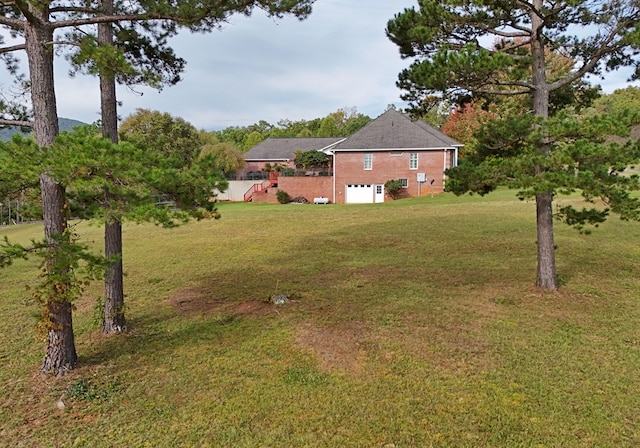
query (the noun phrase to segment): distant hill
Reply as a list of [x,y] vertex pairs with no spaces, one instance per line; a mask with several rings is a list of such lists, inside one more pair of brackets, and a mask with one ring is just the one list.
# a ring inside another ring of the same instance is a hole
[[[72,129],[77,126],[87,124],[80,121],[72,119],[64,118],[60,118],[58,119],[60,131],[68,131]],[[0,129],[0,141],[8,141],[16,134],[21,132],[20,128],[16,126],[13,126]],[[29,131],[23,134],[27,135],[31,132]]]

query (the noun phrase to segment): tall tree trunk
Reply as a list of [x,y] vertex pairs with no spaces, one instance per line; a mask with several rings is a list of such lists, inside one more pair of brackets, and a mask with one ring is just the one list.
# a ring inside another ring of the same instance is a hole
[[103,324],[102,331],[106,334],[123,332],[126,328],[126,322],[124,308],[123,276],[122,253],[122,228],[120,220],[116,218],[112,218],[105,223],[105,257],[115,257],[115,261],[109,265],[105,273],[105,298]]
[[[537,286],[545,289],[554,290],[558,288],[555,258],[555,247],[553,229],[553,197],[552,192],[544,192],[536,195],[537,235]],[[549,90],[546,78],[544,44],[544,38],[541,32],[543,25],[541,17],[533,11],[531,15],[532,25],[531,47],[532,61],[532,78],[535,88],[533,94],[533,114],[547,120],[549,108]],[[550,156],[550,146],[543,136],[543,141],[539,150],[544,156]],[[542,0],[534,0],[533,4],[536,11],[542,10]],[[537,174],[541,174],[542,170],[540,167]]]
[[[108,267],[105,273],[105,299],[102,332],[106,334],[123,332],[126,328],[126,322],[124,310],[124,298],[122,252],[122,225],[119,217],[108,213],[105,225],[105,257],[115,259]],[[112,71],[108,68],[100,73],[101,111],[102,135],[115,143],[118,142],[117,106],[115,76]],[[98,27],[98,45],[113,45],[113,38],[112,25],[108,23],[100,23]],[[103,0],[102,4],[106,14],[113,10],[113,0]],[[105,188],[105,198],[106,208],[114,198],[109,190]]]
[[[75,367],[77,360],[72,321],[72,304],[68,302],[60,291],[66,291],[69,286],[56,283],[51,283],[52,292],[48,295],[45,305],[45,317],[48,330],[46,355],[41,368],[41,373],[50,373],[58,376]],[[65,231],[66,223],[64,208],[65,200],[64,188],[46,174],[41,174],[40,179],[42,195],[43,212],[46,238],[49,243],[54,243],[48,259],[44,262],[47,267],[47,275],[55,275],[53,267],[56,263],[57,251],[61,249],[56,245],[57,237]]]
[[537,254],[538,258],[537,277],[537,286],[549,290],[554,290],[558,288],[555,258],[555,252],[553,228],[552,193],[547,192],[538,194],[536,196],[537,228]]
[[[33,129],[36,142],[43,147],[50,146],[59,132],[54,83],[53,64],[53,31],[48,25],[48,8],[44,7],[41,11],[34,11],[34,18],[25,27],[25,41],[29,67],[34,121]],[[41,372],[61,375],[76,365],[77,357],[73,333],[71,304],[65,301],[65,297],[54,290],[46,300],[45,309],[48,330],[48,343]],[[45,238],[52,246],[49,257],[45,264],[49,278],[53,277],[52,267],[55,266],[60,248],[56,243],[67,228],[64,187],[58,183],[47,173],[41,173],[40,178]],[[64,291],[71,285],[59,285]]]
[[43,363],[41,367],[41,373],[59,376],[63,375],[68,371],[74,368],[77,363],[77,357],[74,338],[72,318],[72,304],[67,301],[61,301],[49,300],[47,304],[48,333],[46,355]]
[[27,23],[26,30],[25,42],[29,65],[32,103],[34,118],[33,129],[36,142],[42,146],[48,146],[52,144],[59,131],[57,118],[56,99],[54,85],[53,62],[53,50],[52,46],[53,32],[46,24],[47,10],[40,14],[42,22],[34,23]]

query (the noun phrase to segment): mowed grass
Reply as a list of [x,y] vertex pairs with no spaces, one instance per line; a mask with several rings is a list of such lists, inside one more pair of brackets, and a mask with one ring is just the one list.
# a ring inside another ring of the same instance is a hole
[[[556,228],[557,260],[563,287],[554,293],[536,290],[535,204],[516,200],[511,192],[501,191],[484,198],[443,195],[371,205],[293,205],[221,204],[222,220],[197,222],[170,231],[149,225],[124,227],[128,334],[102,337],[95,322],[95,301],[102,293],[98,282],[78,301],[74,319],[79,368],[61,379],[38,375],[45,343],[35,329],[38,310],[23,285],[35,282],[36,261],[21,261],[0,272],[0,446],[51,447],[628,447],[640,446],[640,275],[640,225],[612,219],[588,237],[558,224]],[[24,242],[42,235],[39,224],[0,229],[0,234]],[[103,229],[79,223],[84,240],[100,249]],[[279,307],[267,301],[281,292],[294,300]]]

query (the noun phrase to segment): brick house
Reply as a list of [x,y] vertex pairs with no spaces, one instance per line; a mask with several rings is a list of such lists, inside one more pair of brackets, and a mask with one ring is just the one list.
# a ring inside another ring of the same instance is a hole
[[403,197],[412,197],[443,192],[445,184],[445,169],[457,166],[458,150],[462,145],[421,120],[413,120],[403,113],[390,109],[348,138],[318,139],[268,139],[247,152],[247,172],[264,168],[265,164],[281,163],[292,169],[295,150],[320,150],[331,156],[332,168],[324,177],[310,173],[300,176],[284,176],[274,173],[260,183],[254,183],[243,199],[258,202],[277,202],[275,194],[279,189],[285,191],[292,197],[300,195],[312,201],[316,198],[325,198],[334,203],[368,203],[383,202],[390,199],[384,190],[385,181],[400,179],[404,188]]

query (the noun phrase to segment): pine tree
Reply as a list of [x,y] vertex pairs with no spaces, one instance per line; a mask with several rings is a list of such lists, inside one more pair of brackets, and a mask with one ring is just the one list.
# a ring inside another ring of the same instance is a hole
[[[603,123],[621,123],[607,119],[575,127],[575,116],[567,114],[548,122],[553,112],[551,96],[590,74],[600,75],[623,66],[636,66],[636,78],[640,73],[637,63],[640,44],[640,5],[634,0],[596,2],[586,1],[466,1],[445,0],[441,1],[421,1],[419,7],[406,9],[388,23],[387,34],[398,46],[403,56],[416,58],[413,64],[399,75],[398,86],[404,90],[403,99],[410,101],[413,110],[424,110],[432,99],[455,99],[467,95],[475,97],[524,95],[529,99],[530,111],[495,126],[490,133],[497,141],[485,140],[484,157],[448,173],[456,179],[447,185],[457,189],[485,193],[502,183],[520,189],[520,197],[534,197],[536,202],[538,263],[537,286],[552,290],[558,287],[555,259],[553,197],[559,193],[580,189],[588,201],[601,196],[612,211],[621,210],[623,217],[633,217],[638,204],[629,197],[627,188],[637,188],[637,180],[616,183],[621,166],[637,159],[637,150],[619,149],[625,158],[615,157],[617,150],[603,144]],[[577,63],[566,73],[559,77],[550,76],[548,50],[562,53]],[[567,208],[562,211],[567,221],[578,225],[602,219],[602,213],[595,209],[580,211]],[[597,164],[598,157],[614,157]]]
[[[3,124],[31,125],[36,143],[43,149],[50,148],[59,132],[53,69],[54,48],[57,42],[54,32],[81,28],[101,23],[137,23],[143,28],[154,30],[166,37],[173,35],[182,27],[195,31],[206,31],[221,25],[232,13],[250,14],[254,8],[263,8],[269,15],[280,16],[289,12],[303,18],[310,12],[312,0],[291,1],[287,0],[217,1],[195,2],[184,0],[178,4],[134,2],[118,3],[112,13],[105,11],[103,3],[79,2],[69,0],[61,2],[35,1],[26,0],[1,5],[0,26],[7,31],[24,39],[23,43],[0,46],[0,52],[6,56],[12,51],[24,50],[27,55],[32,113],[32,120],[3,120]],[[67,295],[58,291],[69,291],[74,288],[63,274],[72,271],[72,265],[64,267],[64,261],[71,259],[65,256],[64,249],[72,246],[62,243],[68,233],[66,194],[66,186],[46,170],[39,175],[43,209],[44,233],[50,248],[45,268],[50,289],[44,305],[48,323],[48,344],[44,362],[41,370],[59,375],[75,366],[77,358],[73,337],[72,308]],[[10,72],[17,73],[14,62],[5,56]]]

